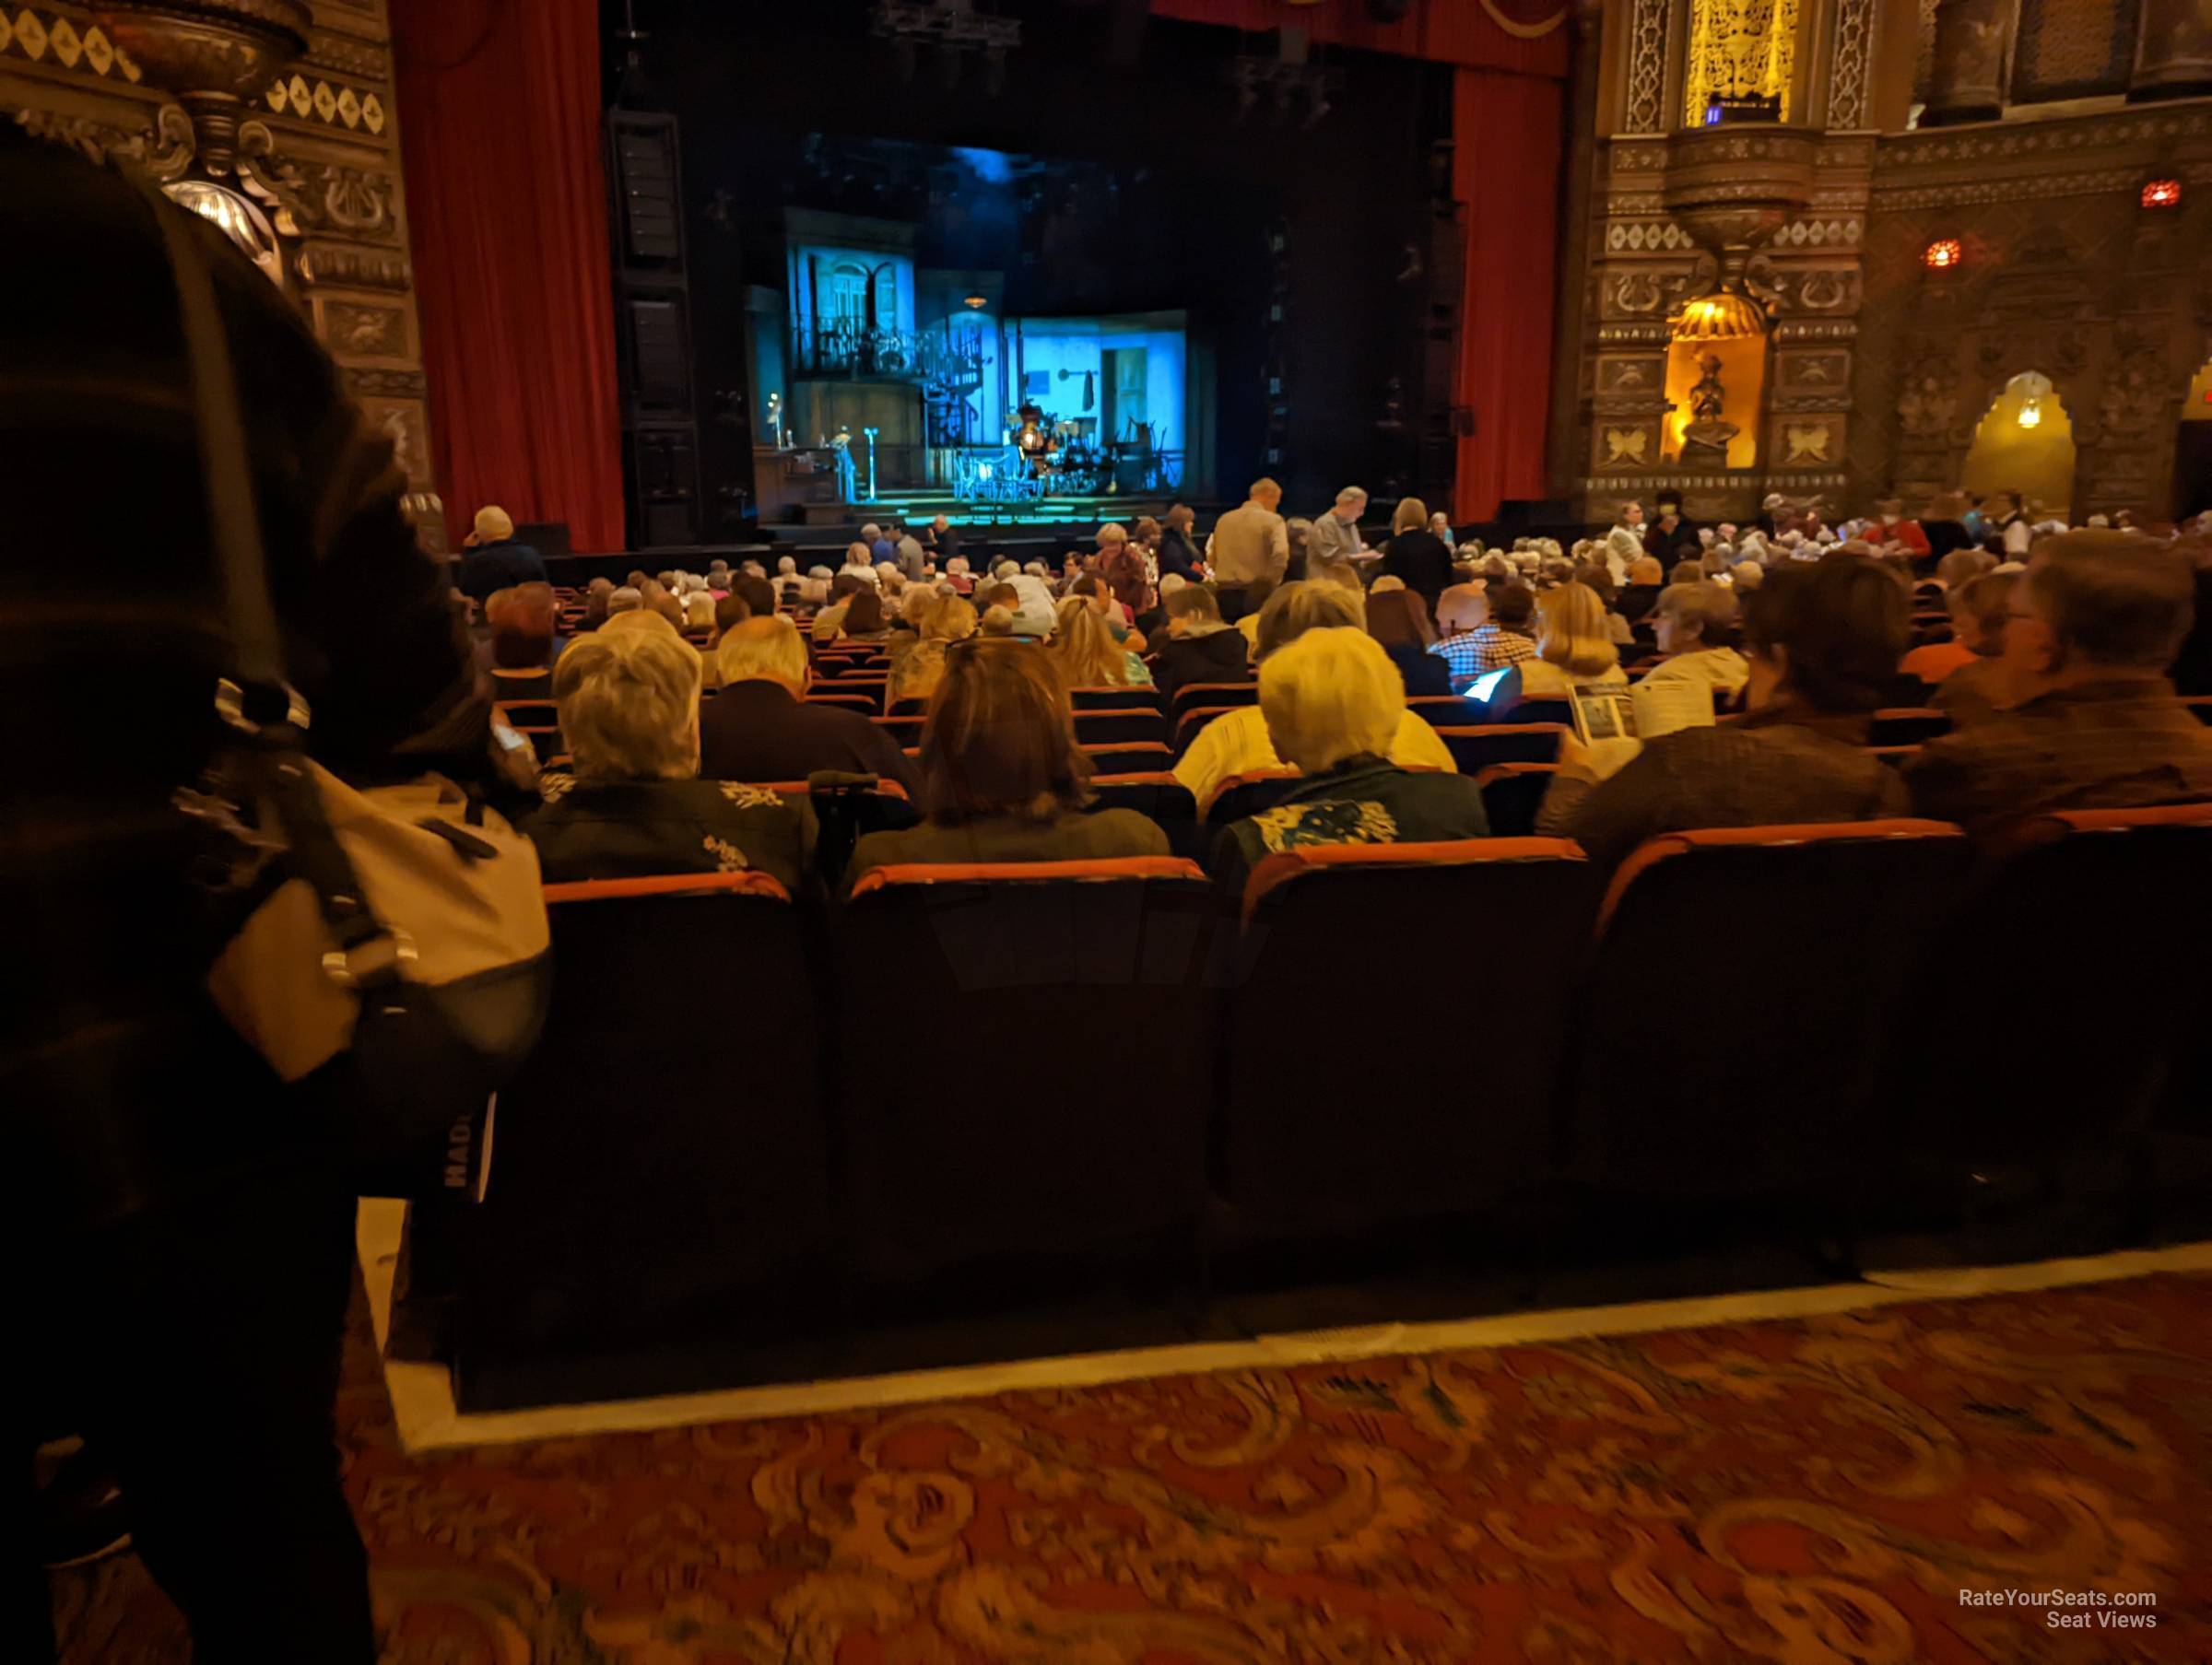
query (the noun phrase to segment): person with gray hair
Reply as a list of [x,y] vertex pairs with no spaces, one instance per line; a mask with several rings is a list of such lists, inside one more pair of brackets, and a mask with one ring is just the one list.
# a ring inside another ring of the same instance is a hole
[[[1203,807],[1226,780],[1237,775],[1288,767],[1274,748],[1262,710],[1255,706],[1229,710],[1204,727],[1171,770]],[[1308,582],[1284,585],[1271,594],[1259,613],[1258,654],[1262,671],[1272,655],[1310,630],[1343,627],[1363,631],[1361,604],[1352,594],[1335,585]],[[1387,756],[1395,765],[1457,772],[1453,754],[1426,720],[1401,709]]]
[[918,788],[918,777],[889,732],[855,711],[804,701],[812,676],[806,642],[789,618],[773,616],[746,620],[725,632],[715,650],[723,690],[704,705],[700,721],[701,775],[712,780],[757,782],[800,781],[818,770],[869,774],[895,781],[911,794]]
[[605,616],[611,617],[628,612],[641,610],[643,606],[643,593],[640,589],[626,585],[613,589],[607,595],[605,606]]
[[1358,555],[1364,547],[1357,521],[1367,506],[1370,498],[1364,488],[1348,485],[1337,493],[1332,510],[1315,518],[1309,540],[1308,553],[1309,564]]
[[1677,583],[1662,592],[1653,613],[1656,648],[1666,658],[1642,679],[1653,686],[1680,681],[1698,682],[1721,690],[1732,699],[1742,691],[1749,677],[1749,665],[1731,641],[1738,617],[1738,604],[1728,589],[1710,582]]
[[550,800],[526,824],[547,882],[759,869],[794,889],[804,867],[801,812],[772,792],[748,788],[731,790],[700,778],[701,662],[696,651],[653,616],[641,614],[579,639],[564,653],[553,677],[562,735],[574,762],[572,775],[545,777]]

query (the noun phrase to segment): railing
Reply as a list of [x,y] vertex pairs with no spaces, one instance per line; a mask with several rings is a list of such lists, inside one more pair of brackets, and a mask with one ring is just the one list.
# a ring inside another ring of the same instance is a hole
[[950,448],[950,485],[963,502],[1024,503],[1058,496],[1097,496],[1117,491],[1132,495],[1169,496],[1181,489],[1184,457],[1179,450],[1108,457],[1098,454],[1059,462],[1041,471],[1015,444]]
[[971,329],[947,340],[942,329],[917,331],[871,324],[862,318],[834,317],[794,328],[792,351],[793,373],[801,376],[846,376],[909,380],[971,390],[981,385],[982,358],[979,335]]

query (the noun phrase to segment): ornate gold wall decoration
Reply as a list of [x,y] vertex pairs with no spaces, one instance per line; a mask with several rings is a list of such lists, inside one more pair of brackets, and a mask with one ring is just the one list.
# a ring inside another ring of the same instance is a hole
[[1681,123],[1690,126],[1701,124],[1709,98],[1771,98],[1779,100],[1782,120],[1790,119],[1799,25],[1799,0],[1691,0],[1685,64]]
[[1830,462],[1830,429],[1826,423],[1800,422],[1785,424],[1783,428],[1783,466],[1793,466],[1806,463],[1825,463]]
[[1645,466],[1648,459],[1651,437],[1649,430],[1641,428],[1605,428],[1603,437],[1606,451],[1606,461],[1608,465]]
[[1630,30],[1627,88],[1624,101],[1623,130],[1633,135],[1657,134],[1663,130],[1667,68],[1668,22],[1671,0],[1632,0],[1627,24]]

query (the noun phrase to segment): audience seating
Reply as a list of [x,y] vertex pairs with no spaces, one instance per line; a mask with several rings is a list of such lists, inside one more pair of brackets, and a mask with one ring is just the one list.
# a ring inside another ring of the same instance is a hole
[[1250,771],[1231,776],[1220,782],[1204,808],[1206,826],[1220,827],[1276,806],[1303,776],[1298,769],[1286,768]]
[[1255,702],[1246,701],[1238,706],[1219,705],[1202,705],[1183,709],[1174,721],[1171,747],[1178,758],[1186,751],[1207,724],[1229,711]]
[[890,733],[902,749],[918,747],[927,721],[924,715],[901,713],[889,716],[872,716],[871,720]]
[[862,874],[839,919],[839,956],[850,988],[894,975],[900,985],[960,1014],[967,1056],[944,1052],[896,1020],[847,1026],[837,1066],[860,1264],[870,1284],[918,1296],[922,1285],[987,1260],[1034,1281],[1059,1261],[1192,1269],[1206,1196],[1205,1155],[1213,1031],[1204,984],[1215,911],[1211,890],[1196,865],[1172,857],[1065,862],[889,866]]
[[1571,728],[1573,721],[1572,703],[1568,699],[1547,698],[1522,701],[1499,718],[1501,722],[1527,724],[1548,724]]
[[[821,1098],[820,1032],[798,910],[772,877],[751,872],[547,885],[556,969],[549,1015],[538,1049],[498,1099],[484,1202],[453,1214],[465,1306],[457,1369],[465,1400],[495,1404],[517,1393],[512,1376],[549,1361],[733,1331],[750,1334],[808,1323],[832,1262],[835,1221],[829,1121]],[[668,1021],[673,1012],[769,1014],[735,1050],[715,1041],[716,1029],[675,1037]]]
[[1938,709],[1888,708],[1875,712],[1870,725],[1868,745],[1878,746],[1916,745],[1948,733],[1951,725],[1949,715]]
[[1918,1140],[1956,1167],[2029,1167],[2054,1181],[2085,1167],[2126,1158],[2212,1013],[2212,803],[2130,810],[2065,812],[2038,819],[1977,876],[1912,978],[1942,1014],[1917,1036],[1898,1075]]
[[1504,762],[1485,767],[1476,776],[1492,836],[1502,838],[1518,838],[1532,835],[1544,798],[1558,769],[1553,762]]
[[1265,857],[1249,876],[1221,1053],[1218,1172],[1239,1237],[1303,1237],[1488,1208],[1515,1191],[1542,1186],[1549,1168],[1549,1107],[1570,1003],[1562,996],[1579,966],[1597,885],[1579,847],[1563,839],[1496,838],[1447,843],[1315,847]]
[[1078,747],[1090,761],[1095,775],[1106,776],[1164,771],[1173,760],[1173,755],[1166,745],[1157,740],[1094,744],[1086,742]]
[[1190,791],[1171,772],[1156,771],[1099,778],[1093,782],[1093,811],[1112,808],[1132,809],[1150,818],[1167,833],[1175,854],[1194,859],[1200,855],[1197,809]]
[[1147,709],[1158,711],[1163,707],[1159,690],[1148,685],[1107,685],[1070,689],[1071,702],[1077,710],[1102,709],[1124,710]]
[[809,688],[806,696],[806,703],[825,705],[853,711],[864,716],[875,717],[881,710],[881,695],[853,694],[835,691],[836,685],[818,684]]
[[1486,704],[1459,695],[1437,696],[1410,696],[1406,701],[1407,709],[1439,730],[1479,724],[1486,711]]
[[1084,745],[1136,742],[1158,742],[1163,738],[1163,722],[1156,707],[1131,709],[1077,709],[1073,715],[1077,742]]
[[1896,768],[1901,768],[1922,753],[1923,746],[1917,744],[1903,745],[1869,745],[1865,748],[1869,754]]
[[1451,752],[1459,772],[1475,777],[1495,763],[1553,763],[1567,730],[1558,724],[1498,724],[1437,728],[1437,732]]
[[1217,711],[1232,707],[1254,705],[1258,702],[1258,686],[1256,679],[1234,682],[1210,682],[1184,684],[1177,688],[1169,710],[1169,722],[1179,727],[1186,712],[1201,708],[1207,708]]
[[2212,725],[2212,696],[2190,696],[2183,698],[2182,703],[2191,710],[2202,723]]
[[[1911,989],[1907,976],[1967,873],[1971,849],[1959,828],[1940,822],[1902,820],[1688,831],[1650,839],[1618,870],[1602,910],[1594,969],[1576,1003],[1588,1015],[1571,1049],[1567,1128],[1571,1174],[1605,1190],[1697,1196],[1817,1194],[1849,1208],[1852,1186],[1894,1147],[1871,1113],[1884,1050]],[[1755,921],[1767,961],[1745,946],[1745,921]]]
[[567,750],[561,736],[557,702],[549,699],[500,702],[493,708],[512,728],[530,740],[541,764]]

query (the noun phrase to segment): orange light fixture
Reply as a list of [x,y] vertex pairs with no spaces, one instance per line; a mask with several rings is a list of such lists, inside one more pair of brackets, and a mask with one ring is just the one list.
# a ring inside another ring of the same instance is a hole
[[1746,297],[1728,289],[1688,300],[1669,322],[1674,340],[1696,342],[1729,340],[1765,334],[1766,319],[1759,306]]
[[2149,180],[2142,187],[2139,205],[2146,209],[2175,208],[2180,205],[2182,198],[2182,185],[2178,178],[2164,177]]
[[1959,265],[1963,260],[1962,243],[1958,240],[1946,238],[1933,240],[1926,246],[1922,258],[1925,266],[1934,271],[1948,270]]

